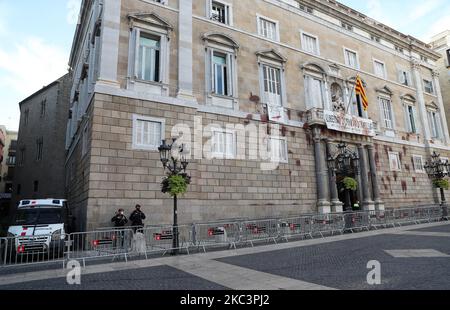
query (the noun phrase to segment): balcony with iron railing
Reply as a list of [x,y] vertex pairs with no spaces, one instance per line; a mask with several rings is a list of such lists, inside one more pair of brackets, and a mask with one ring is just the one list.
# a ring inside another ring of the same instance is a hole
[[331,130],[367,136],[376,136],[376,123],[370,119],[360,117],[350,114],[343,112],[338,112],[326,110],[322,108],[312,108],[306,112],[305,117],[305,121],[309,126],[316,125],[326,126],[327,128]]

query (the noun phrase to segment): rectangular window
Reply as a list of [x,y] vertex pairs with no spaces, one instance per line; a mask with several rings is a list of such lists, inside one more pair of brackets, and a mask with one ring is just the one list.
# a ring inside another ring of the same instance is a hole
[[19,160],[18,164],[19,166],[23,166],[25,162],[25,155],[26,153],[25,148],[22,148],[20,151]]
[[415,109],[414,107],[410,105],[406,105],[406,112],[407,124],[407,128],[408,132],[414,133],[418,133],[417,132],[415,117]]
[[138,68],[137,76],[139,79],[147,81],[160,82],[160,39],[152,36],[141,33],[139,40],[138,59],[137,70]]
[[346,29],[350,31],[353,31],[353,26],[345,22],[341,22],[341,26]]
[[388,129],[394,129],[393,118],[391,101],[388,99],[384,98],[380,98],[380,103],[382,116],[383,122],[384,127]]
[[133,115],[133,149],[149,150],[156,151],[160,146],[164,137],[165,124],[165,120],[148,117]]
[[401,164],[399,154],[398,152],[389,152],[389,156],[390,170],[393,171],[401,171]]
[[450,50],[449,48],[446,52],[447,63],[446,66],[449,67],[450,67]]
[[211,6],[210,19],[221,23],[229,25],[230,23],[230,6],[220,2],[216,1],[211,1]]
[[414,169],[416,173],[422,173],[424,172],[423,157],[419,155],[413,155],[413,157]]
[[345,64],[353,68],[357,69],[359,68],[358,57],[356,52],[345,49]]
[[268,152],[270,156],[272,162],[278,162],[287,163],[288,161],[287,141],[283,138],[280,138],[270,137],[268,143]]
[[267,65],[262,65],[263,75],[263,80],[266,103],[271,105],[282,106],[281,93],[281,71],[279,68],[275,68]]
[[43,139],[41,138],[36,141],[36,159],[37,161],[41,161],[43,157]]
[[214,87],[215,93],[219,95],[227,96],[231,95],[228,88],[229,83],[228,64],[228,60],[227,62],[228,55],[219,53],[214,51],[213,56],[213,67],[214,73],[213,71]]
[[410,86],[411,84],[411,80],[409,72],[408,72],[404,70],[399,70],[399,82],[404,85],[406,86]]
[[439,115],[437,111],[427,111],[428,119],[428,121],[430,125],[430,129],[432,137],[433,138],[440,138],[441,136],[441,126],[440,119]]
[[319,108],[324,108],[324,84],[322,80],[318,78],[310,76],[305,76],[305,80],[306,84],[305,86],[306,90],[307,102],[307,107],[312,108],[314,107]]
[[386,78],[386,74],[385,65],[384,63],[376,60],[374,60],[374,72],[377,76],[382,78]]
[[236,142],[235,133],[231,131],[223,130],[219,130],[213,129],[212,134],[212,141],[211,145],[212,149],[212,157],[218,159],[231,159],[235,158],[236,154]]
[[38,192],[39,188],[39,183],[38,181],[34,181],[33,184],[33,190],[36,194]]
[[302,47],[304,51],[314,54],[319,55],[319,50],[318,41],[317,37],[316,37],[302,33]]
[[380,37],[372,35],[371,36],[371,40],[379,43],[380,41]]
[[399,46],[395,46],[395,50],[398,52],[403,53],[404,52],[403,48]]
[[44,117],[46,112],[46,100],[42,100],[44,101],[41,101],[40,117]]
[[24,125],[28,125],[29,119],[29,109],[26,109],[24,113]]
[[278,41],[279,36],[278,35],[278,26],[276,22],[260,17],[258,17],[258,23],[259,35],[271,40]]
[[433,84],[432,81],[426,80],[425,79],[423,80],[424,86],[424,90],[426,93],[433,94],[434,92]]

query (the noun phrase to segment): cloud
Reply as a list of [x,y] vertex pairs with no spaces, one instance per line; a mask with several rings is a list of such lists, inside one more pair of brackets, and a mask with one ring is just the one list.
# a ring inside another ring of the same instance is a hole
[[[420,39],[426,42],[430,42],[432,37],[446,30],[450,30],[450,14],[448,14],[441,17],[431,24],[428,28],[426,33],[420,36]],[[450,5],[449,7],[442,11],[445,12],[450,12]]]
[[426,16],[436,10],[442,4],[444,0],[426,0],[428,1],[423,1],[419,4],[415,6],[413,10],[409,14],[407,19],[410,23],[418,20],[425,16]]
[[61,47],[46,43],[43,39],[34,37],[29,37],[17,44],[11,49],[0,48],[0,83],[4,85],[24,98],[60,77],[67,72],[68,56]]

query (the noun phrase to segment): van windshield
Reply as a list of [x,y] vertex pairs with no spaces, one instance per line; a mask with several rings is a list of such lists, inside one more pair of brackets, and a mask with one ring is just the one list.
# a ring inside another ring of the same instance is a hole
[[18,209],[15,222],[16,225],[44,225],[62,223],[63,221],[62,219],[61,208],[43,207],[37,208],[32,208]]

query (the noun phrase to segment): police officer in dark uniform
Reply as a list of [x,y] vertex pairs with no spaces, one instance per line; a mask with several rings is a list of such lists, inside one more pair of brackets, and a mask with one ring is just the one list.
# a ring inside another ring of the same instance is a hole
[[130,218],[135,234],[137,229],[141,230],[144,226],[143,222],[146,218],[145,214],[141,211],[141,207],[139,204],[135,206],[135,209],[130,216]]

